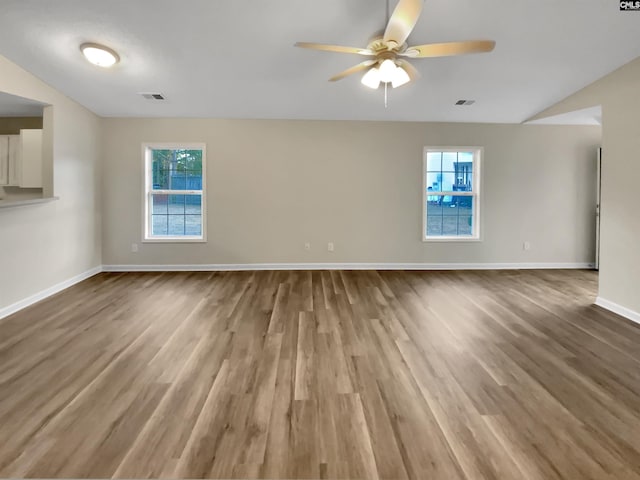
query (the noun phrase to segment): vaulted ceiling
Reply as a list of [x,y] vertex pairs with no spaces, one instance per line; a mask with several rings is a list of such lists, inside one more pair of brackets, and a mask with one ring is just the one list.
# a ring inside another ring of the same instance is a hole
[[[493,122],[518,123],[640,55],[640,12],[620,12],[615,0],[426,0],[421,18],[409,40],[410,44],[492,38],[498,44],[491,54],[414,60],[422,79],[389,92],[389,108],[384,107],[382,90],[370,90],[360,84],[360,74],[332,84],[326,79],[363,59],[359,56],[304,50],[292,47],[297,40],[365,47],[369,38],[385,26],[385,0],[54,0],[2,0],[0,4],[0,53],[101,116],[166,116],[189,117],[326,119]],[[122,61],[109,71],[86,63],[79,51],[79,44],[89,41],[104,44],[118,51]],[[144,100],[138,92],[162,92],[166,101]],[[475,99],[473,106],[454,106],[458,99]]]

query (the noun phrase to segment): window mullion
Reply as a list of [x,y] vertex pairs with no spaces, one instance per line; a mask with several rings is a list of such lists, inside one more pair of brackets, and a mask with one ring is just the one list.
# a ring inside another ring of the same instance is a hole
[[452,196],[472,196],[476,195],[476,192],[470,191],[427,191],[427,195],[431,195]]
[[155,190],[151,190],[150,192],[151,194],[164,195],[202,195],[204,191],[200,190],[161,190],[157,189]]

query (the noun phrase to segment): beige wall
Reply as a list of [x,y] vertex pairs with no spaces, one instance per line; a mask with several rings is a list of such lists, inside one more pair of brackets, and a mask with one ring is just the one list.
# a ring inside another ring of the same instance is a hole
[[[599,296],[640,314],[640,121],[640,98],[636,92],[628,91],[629,97],[622,92],[609,98],[603,106],[603,150],[601,248],[600,283]],[[638,69],[636,82],[640,85],[640,69]]]
[[640,203],[640,97],[638,90],[640,83],[640,58],[616,74],[617,79],[603,101],[603,162],[602,185],[602,232],[600,282],[599,296],[640,314],[640,214],[638,209]]
[[599,297],[604,300],[635,312],[634,317],[640,318],[640,214],[638,210],[640,203],[640,59],[640,57],[541,113],[537,118],[595,105],[602,105],[603,117],[602,135],[603,139],[603,159],[601,212],[600,286]]
[[[103,259],[106,265],[179,264],[362,262],[383,263],[580,263],[594,262],[595,151],[600,144],[600,128],[514,125],[354,122],[167,119],[110,119],[103,120],[104,194]],[[139,253],[131,253],[131,244],[142,242],[142,169],[141,146],[143,142],[206,142],[208,160],[208,244],[141,244]],[[425,243],[421,242],[422,214],[422,150],[424,146],[484,146],[482,243]],[[326,252],[328,241],[335,242],[335,253]],[[531,241],[531,251],[523,251],[522,242]],[[304,242],[312,242],[312,251],[304,251]]]
[[45,176],[48,172],[53,184],[45,186],[45,191],[59,196],[60,200],[42,205],[0,209],[0,310],[101,264],[101,236],[99,160],[100,119],[5,58],[0,55],[0,91],[54,105],[45,110],[45,121],[51,121],[51,139],[45,139],[45,148],[52,148],[54,161],[53,172],[51,177],[52,165],[45,165]]

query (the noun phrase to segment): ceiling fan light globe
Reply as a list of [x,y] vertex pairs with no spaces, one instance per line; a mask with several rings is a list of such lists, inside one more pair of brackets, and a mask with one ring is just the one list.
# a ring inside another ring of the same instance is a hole
[[410,77],[404,68],[398,66],[394,72],[393,77],[391,81],[393,89],[406,84],[410,81]]
[[374,67],[366,72],[361,79],[361,83],[366,86],[373,89],[378,89],[380,82],[380,72],[378,68]]
[[383,83],[388,83],[392,81],[397,67],[394,61],[390,59],[385,59],[382,63],[379,68],[380,74],[380,81],[385,82]]

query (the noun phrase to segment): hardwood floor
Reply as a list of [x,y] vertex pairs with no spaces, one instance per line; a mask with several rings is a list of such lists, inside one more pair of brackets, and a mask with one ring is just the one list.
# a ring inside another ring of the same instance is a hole
[[614,480],[640,479],[640,327],[594,306],[597,275],[589,271],[416,272],[293,272],[155,273],[101,274],[0,322],[0,477],[62,477],[309,478]]

